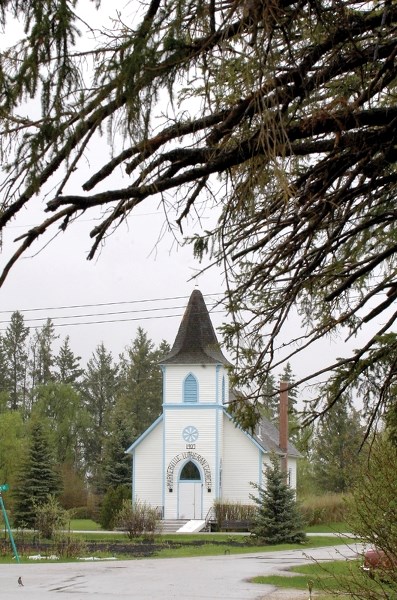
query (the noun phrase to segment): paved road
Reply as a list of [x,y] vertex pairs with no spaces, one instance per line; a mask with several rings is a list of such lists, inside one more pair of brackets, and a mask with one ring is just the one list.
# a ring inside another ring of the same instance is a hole
[[[308,549],[305,553],[301,550],[265,553],[230,555],[210,557],[170,559],[147,559],[127,561],[48,564],[0,565],[0,596],[5,600],[24,597],[30,600],[105,600],[112,598],[125,598],[142,600],[159,598],[161,600],[184,599],[189,600],[216,600],[220,599],[241,600],[254,600],[265,597],[275,588],[250,583],[249,579],[257,575],[275,573],[290,566],[306,563],[311,559],[324,561],[339,558],[351,558],[355,556],[358,547],[337,546],[328,548]],[[19,586],[17,580],[20,575],[25,587]]]

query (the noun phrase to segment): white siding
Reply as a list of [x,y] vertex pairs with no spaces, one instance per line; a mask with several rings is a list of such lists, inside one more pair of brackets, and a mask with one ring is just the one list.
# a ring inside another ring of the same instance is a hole
[[223,448],[222,500],[226,501],[235,502],[240,502],[244,504],[251,504],[254,502],[249,498],[249,494],[255,492],[250,483],[252,481],[258,483],[259,479],[261,452],[251,440],[225,416],[224,421]]
[[[198,382],[198,403],[210,403],[221,402],[222,389],[221,385],[222,379],[222,375],[227,373],[223,367],[216,367],[216,365],[166,365],[164,371],[164,404],[183,403],[183,383],[186,376],[191,373],[195,376]],[[227,376],[225,376],[226,392],[226,398],[228,393],[228,383]]]
[[[190,452],[194,462],[194,455],[199,455],[209,466],[211,477],[211,492],[204,484],[203,489],[203,517],[205,517],[215,498],[217,477],[216,470],[216,460],[217,456],[216,447],[217,434],[216,413],[221,411],[214,407],[203,408],[199,406],[190,405],[182,408],[166,408],[164,412],[165,442],[165,471],[172,461],[178,460],[173,469],[173,489],[171,493],[166,487],[165,498],[165,518],[175,518],[177,511],[178,481],[180,472],[185,462],[190,459],[185,454]],[[183,429],[188,426],[193,426],[199,431],[199,436],[193,448],[188,448],[186,443],[182,436]],[[204,474],[202,466],[198,464],[200,470],[204,479]]]
[[141,442],[134,451],[133,460],[133,474],[134,480],[133,484],[134,496],[134,500],[139,500],[147,502],[153,507],[162,506],[162,492],[163,470],[162,456],[163,452],[163,424],[161,421]]

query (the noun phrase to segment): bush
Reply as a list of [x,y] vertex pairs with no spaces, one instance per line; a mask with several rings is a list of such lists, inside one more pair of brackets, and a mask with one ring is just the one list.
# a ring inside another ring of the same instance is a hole
[[35,526],[41,536],[47,539],[52,539],[59,530],[65,529],[69,519],[68,512],[62,508],[57,499],[53,495],[49,495],[46,503],[38,505],[34,505],[35,517]]
[[222,529],[224,523],[228,521],[233,522],[252,522],[255,517],[257,510],[256,506],[252,505],[247,505],[239,503],[232,503],[219,501],[215,501],[213,507],[214,509],[215,519],[219,529]]
[[103,529],[114,529],[115,525],[115,519],[117,514],[121,509],[123,505],[123,501],[130,499],[131,491],[130,486],[125,485],[121,485],[114,488],[109,488],[103,500],[100,512],[99,522]]
[[311,496],[304,499],[301,504],[301,511],[307,525],[318,525],[342,522],[347,519],[348,511],[348,502],[349,496],[344,494],[326,494],[319,496]]
[[54,541],[53,552],[58,556],[62,558],[75,558],[83,556],[87,551],[87,546],[85,542],[81,539],[64,534],[59,534]]
[[160,532],[161,528],[159,514],[157,509],[152,507],[145,502],[136,501],[133,505],[130,500],[123,500],[122,506],[116,516],[115,520],[116,526],[124,531],[127,535],[129,539],[131,539],[144,533],[153,537],[156,532]]

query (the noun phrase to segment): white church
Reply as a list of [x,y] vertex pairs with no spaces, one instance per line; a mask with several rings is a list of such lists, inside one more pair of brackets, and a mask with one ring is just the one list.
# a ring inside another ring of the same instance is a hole
[[163,377],[163,413],[126,451],[132,458],[132,501],[142,501],[158,508],[164,519],[204,520],[215,500],[252,505],[250,494],[254,491],[250,482],[263,483],[264,466],[269,463],[269,453],[274,452],[281,456],[291,487],[296,487],[296,467],[299,454],[287,438],[287,392],[282,392],[280,432],[268,421],[263,418],[254,436],[235,425],[227,411],[229,395],[228,368],[230,364],[222,353],[201,292],[195,289],[190,298],[171,351],[161,362]]

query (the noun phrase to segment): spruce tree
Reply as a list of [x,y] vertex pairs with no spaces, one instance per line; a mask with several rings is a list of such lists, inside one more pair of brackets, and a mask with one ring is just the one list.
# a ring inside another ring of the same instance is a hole
[[60,478],[55,468],[55,463],[48,438],[45,431],[43,423],[37,421],[32,423],[29,446],[26,458],[22,465],[14,496],[15,500],[14,521],[14,525],[18,527],[34,527],[36,518],[35,507],[45,504],[47,502],[49,495],[58,495],[60,491]]
[[306,536],[303,530],[303,522],[297,506],[294,491],[288,486],[285,476],[280,467],[279,461],[276,455],[270,456],[271,464],[266,466],[264,473],[266,485],[264,486],[254,483],[250,484],[258,491],[258,496],[250,494],[251,499],[258,505],[257,515],[250,533],[267,544],[292,543],[300,543],[304,541]]

